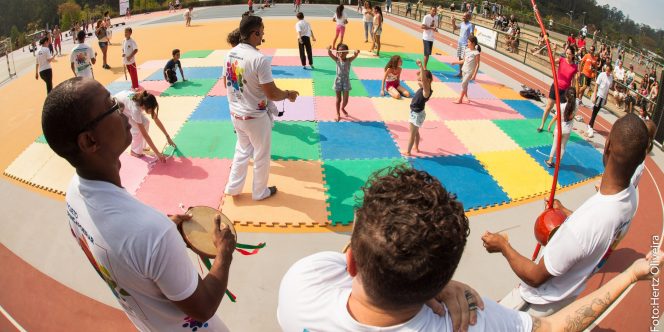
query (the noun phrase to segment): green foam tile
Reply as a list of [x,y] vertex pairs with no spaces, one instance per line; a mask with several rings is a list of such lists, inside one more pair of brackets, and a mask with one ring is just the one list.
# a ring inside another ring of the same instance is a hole
[[191,50],[193,51],[184,52],[186,53],[182,54],[181,58],[204,58],[211,54],[214,50]]
[[540,126],[541,120],[539,119],[515,119],[511,120],[493,120],[494,123],[523,149],[548,145],[551,145],[553,134],[545,131],[538,133],[536,129]]
[[312,121],[290,121],[286,122],[278,121],[274,123],[272,131],[271,155],[273,160],[320,160],[320,138],[317,123]]
[[186,81],[181,82],[177,82],[161,93],[161,96],[206,96],[207,94],[218,81],[217,79],[191,79]]
[[[333,76],[332,78],[316,79],[313,81],[314,85],[314,96],[336,96],[336,92],[334,89],[334,82],[335,80]],[[349,96],[354,97],[369,97],[369,94],[366,89],[364,85],[359,79],[355,79],[351,78],[351,85],[352,89],[350,91]],[[349,102],[353,102],[350,99]]]
[[44,135],[42,134],[40,135],[39,135],[35,141],[37,143],[47,144],[47,142]]
[[233,158],[236,141],[236,136],[233,131],[234,129],[231,121],[189,121],[185,123],[176,136],[174,140],[178,148],[175,152],[172,147],[168,147],[164,152],[166,154],[174,154],[179,156],[199,158]]
[[361,200],[363,196],[361,189],[365,184],[371,174],[378,170],[391,166],[402,164],[407,164],[405,160],[401,159],[370,159],[368,160],[341,160],[325,161],[323,165],[323,170],[325,177],[328,207],[330,214],[330,220],[333,225],[337,225],[341,224],[346,225],[350,224],[354,218],[354,209]]

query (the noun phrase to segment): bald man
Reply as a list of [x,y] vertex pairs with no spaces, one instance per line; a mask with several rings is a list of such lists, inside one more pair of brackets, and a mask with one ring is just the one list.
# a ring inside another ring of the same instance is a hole
[[644,123],[639,117],[633,114],[629,114],[615,122],[606,142],[603,158],[605,170],[598,192],[590,198],[574,212],[566,208],[558,201],[554,201],[554,208],[563,211],[568,217],[549,242],[535,262],[515,251],[506,239],[499,235],[487,232],[482,238],[488,253],[501,252],[517,276],[521,279],[522,283],[502,300],[501,304],[540,317],[549,316],[573,301],[585,287],[586,282],[605,262],[609,255],[626,233],[637,208],[636,191],[630,180],[638,166],[644,161],[648,144],[648,132]]
[[[654,145],[653,141],[656,133],[657,128],[655,122],[651,120],[644,120],[645,124],[647,128],[648,134],[648,141],[649,143],[645,153],[648,154],[651,152]],[[637,168],[634,173],[632,177],[630,182],[635,188],[638,187],[639,182],[645,168],[645,159]]]

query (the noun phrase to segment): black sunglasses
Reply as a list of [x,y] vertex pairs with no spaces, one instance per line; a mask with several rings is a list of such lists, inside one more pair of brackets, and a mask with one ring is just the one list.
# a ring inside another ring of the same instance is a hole
[[105,118],[115,112],[118,112],[118,114],[122,114],[122,111],[124,107],[124,105],[118,102],[116,98],[112,98],[114,103],[113,105],[110,109],[99,115],[90,121],[79,131],[78,135],[79,135],[84,132],[94,128],[95,126]]

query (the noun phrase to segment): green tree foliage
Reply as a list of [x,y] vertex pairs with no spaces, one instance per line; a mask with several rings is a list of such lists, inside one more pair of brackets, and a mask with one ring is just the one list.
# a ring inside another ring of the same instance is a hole
[[82,10],[80,6],[74,0],[70,0],[67,2],[63,3],[58,6],[58,13],[60,17],[60,21],[61,29],[65,31],[70,29],[75,23],[81,21],[81,16]]

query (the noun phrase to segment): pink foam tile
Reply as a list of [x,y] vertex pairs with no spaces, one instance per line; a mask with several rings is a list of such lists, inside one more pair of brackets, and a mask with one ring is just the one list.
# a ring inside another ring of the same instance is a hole
[[[499,99],[475,82],[471,82],[468,86],[468,95],[471,100],[476,99]],[[462,90],[462,83],[450,83],[445,83],[456,92],[460,94]]]
[[163,81],[144,81],[140,83],[140,86],[145,90],[146,90],[156,96],[160,96],[163,92],[171,86],[171,84],[166,81],[161,80]]
[[497,82],[494,78],[486,74],[478,73],[475,81],[476,83],[491,84],[496,84]]
[[[438,156],[466,154],[470,152],[442,121],[429,121],[425,120],[419,131],[420,135],[419,153],[413,148],[411,152],[413,156]],[[410,135],[409,128],[409,123],[401,122],[386,122],[386,126],[397,143],[402,153],[406,151]]]
[[314,97],[310,96],[299,96],[294,103],[289,102],[288,100],[275,102],[276,105],[279,111],[284,111],[283,116],[273,118],[277,121],[313,121],[315,118],[314,101]]
[[[377,113],[370,97],[350,97],[350,99],[346,109],[349,114],[349,117],[344,117],[342,112],[342,121],[381,121],[381,116]],[[336,121],[336,97],[315,97],[315,116],[317,121]]]
[[149,60],[139,65],[139,69],[142,70],[147,70],[158,69],[163,68],[168,60]]
[[127,152],[120,156],[121,167],[120,170],[120,176],[122,185],[130,194],[134,195],[141,184],[156,161],[156,158],[148,156],[147,155],[141,158],[133,157]]
[[458,61],[458,58],[454,55],[433,55],[433,57],[439,61],[443,62],[448,64],[455,61]]
[[[360,80],[382,80],[384,77],[385,72],[383,68],[377,68],[357,67],[352,67],[352,69]],[[403,78],[403,73],[402,75],[402,80]]]
[[203,205],[218,208],[223,197],[223,192],[229,176],[231,163],[229,159],[169,158],[166,163],[155,163],[145,180],[136,193],[137,198],[143,202],[167,214],[183,213],[179,207],[182,203],[185,207]]
[[328,52],[327,49],[314,49],[312,50],[313,56],[328,56]]
[[272,63],[271,61],[272,66],[302,66],[301,61],[299,57],[293,56],[277,56],[272,58]]
[[267,56],[274,56],[276,49],[265,48],[261,48],[263,49],[260,49],[260,53]]
[[482,99],[473,99],[471,94],[471,104],[465,103],[460,105],[453,103],[457,100],[437,98],[429,100],[427,104],[430,108],[436,112],[442,120],[473,120],[484,119],[488,120],[503,119],[523,119],[523,116],[511,108],[500,100]]
[[[419,77],[419,70],[415,69],[402,69],[402,71],[400,79],[404,81],[417,81]],[[440,82],[440,79],[435,75],[433,75],[433,81],[436,82]]]
[[208,96],[226,96],[227,94],[227,90],[224,84],[223,78],[218,81],[208,93]]

